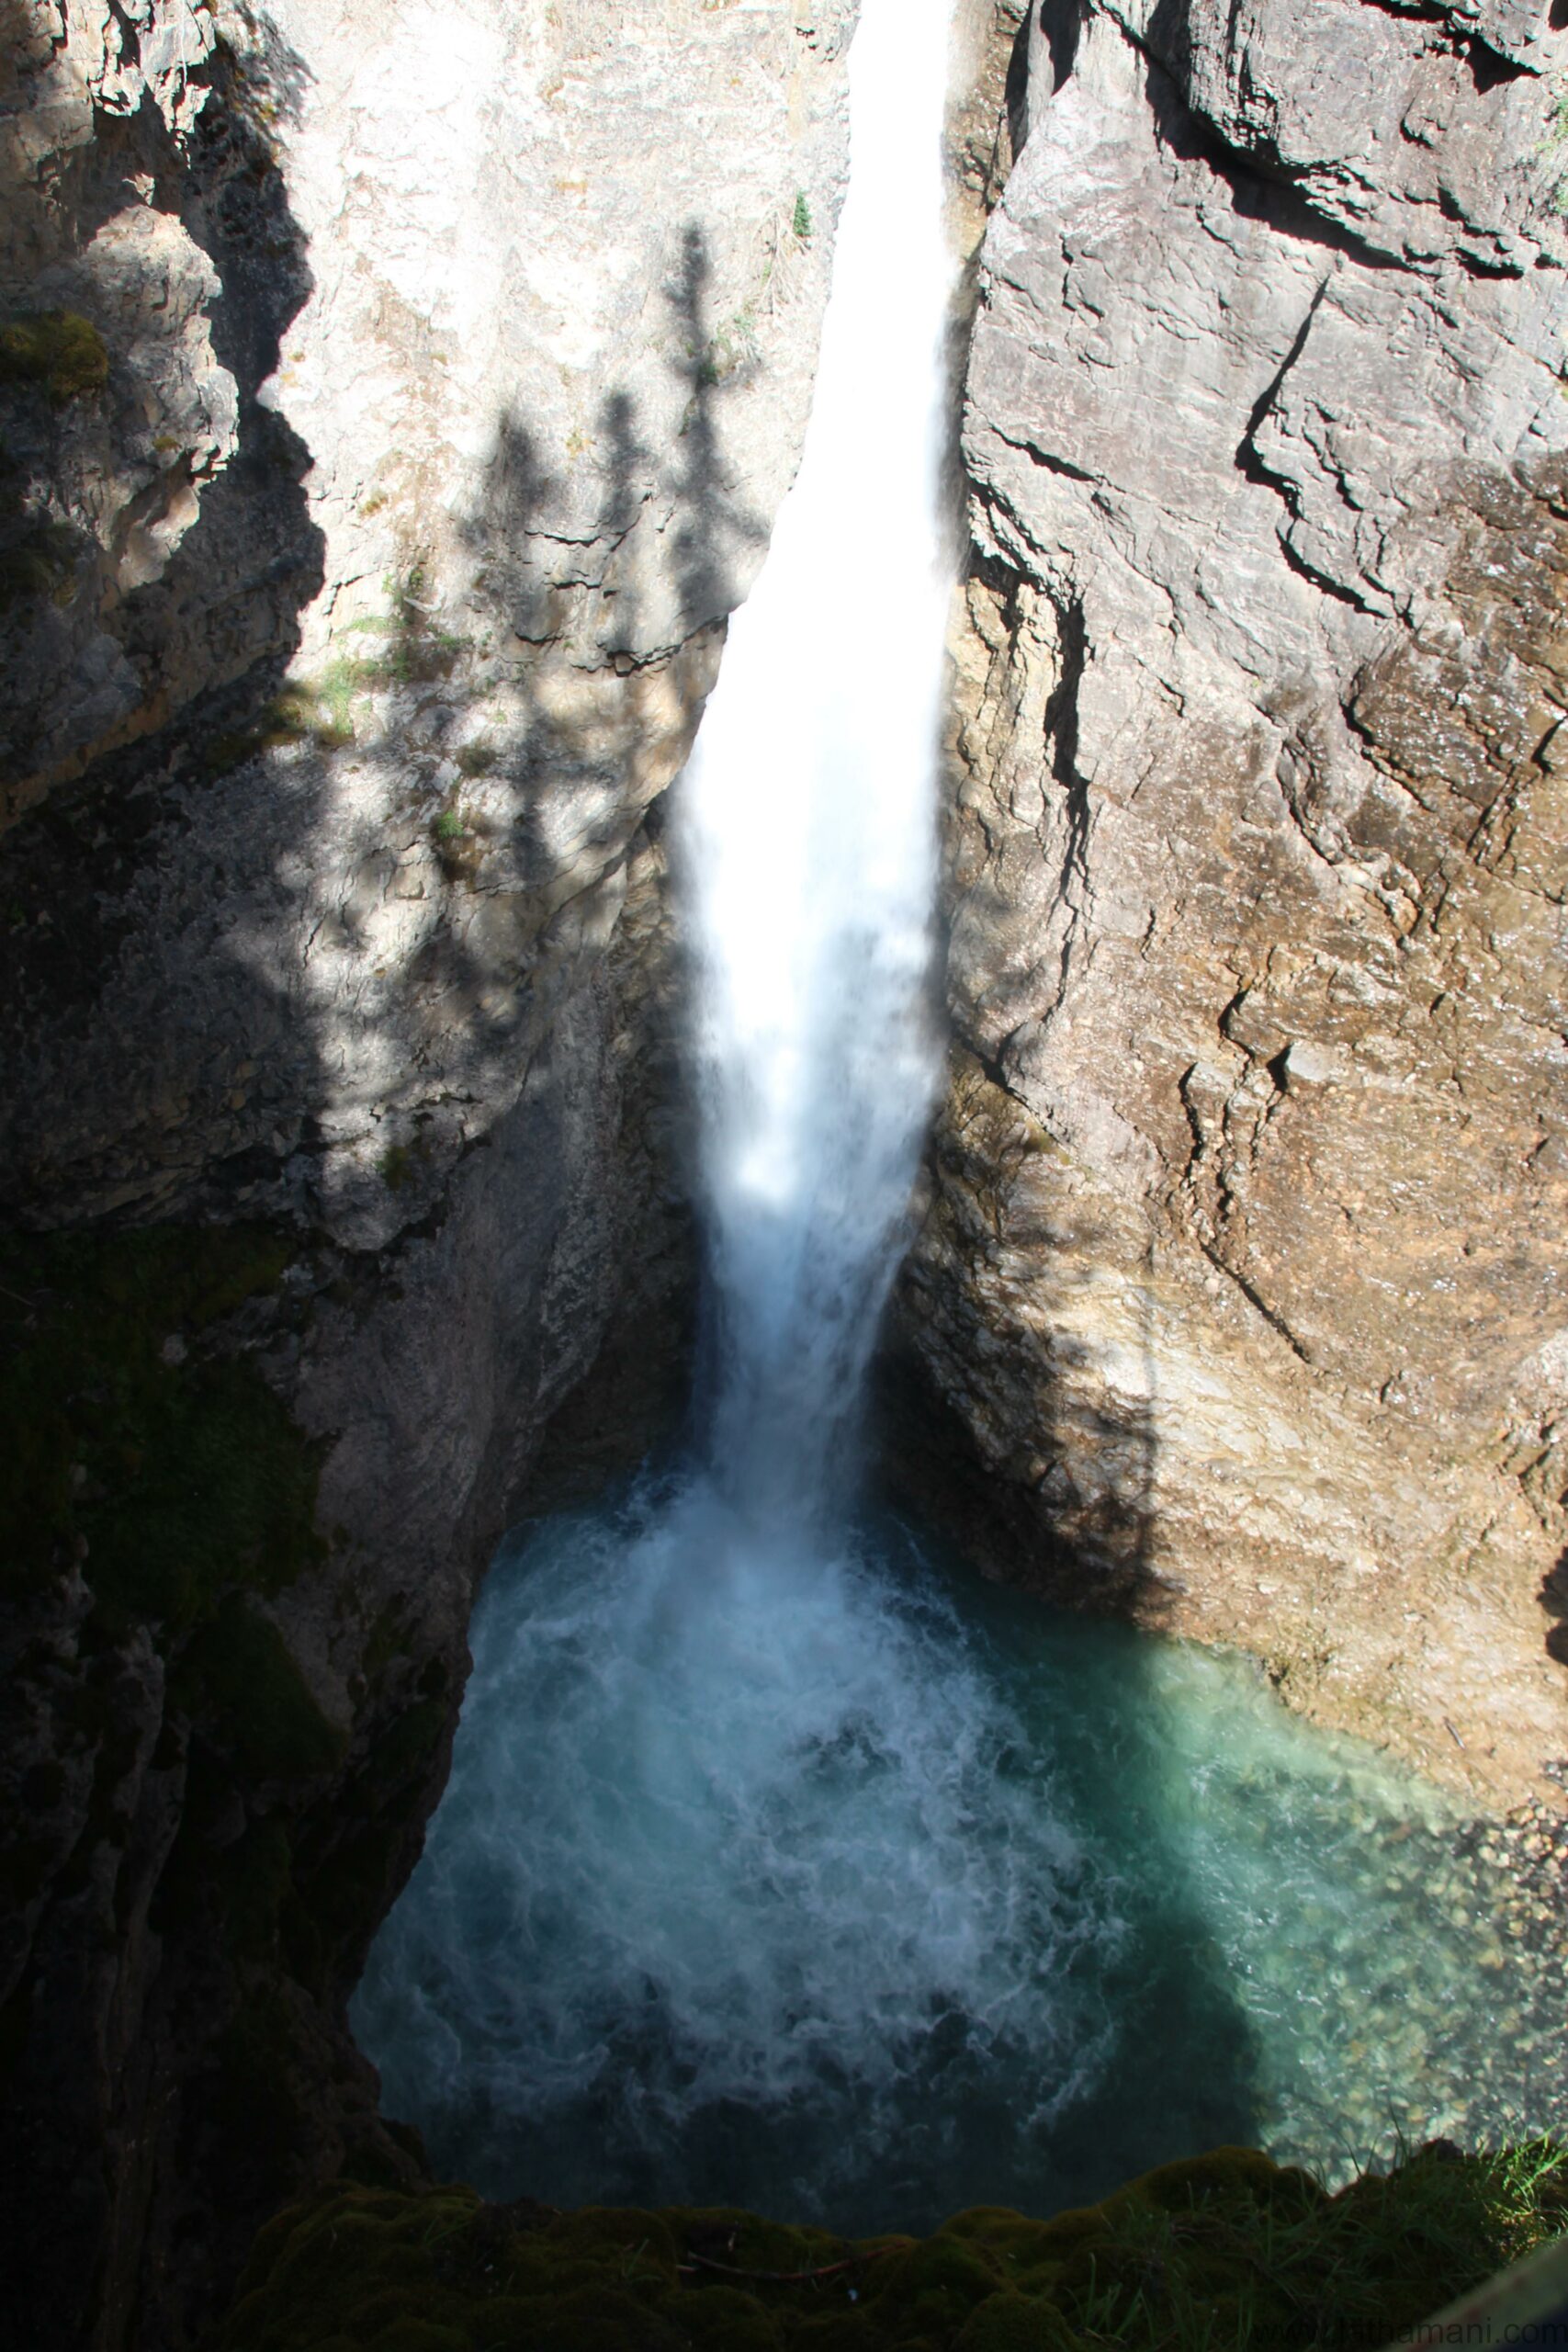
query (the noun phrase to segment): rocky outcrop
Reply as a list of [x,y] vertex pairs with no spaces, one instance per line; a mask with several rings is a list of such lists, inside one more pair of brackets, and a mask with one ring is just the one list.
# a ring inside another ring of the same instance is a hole
[[964,425],[976,556],[961,631],[947,895],[953,1074],[932,1158],[932,1203],[901,1292],[900,1344],[998,1491],[1010,1571],[1258,1655],[1294,1703],[1369,1734],[1486,1800],[1543,1789],[1568,1752],[1565,1671],[1547,1645],[1565,1521],[1563,826],[1568,444],[1559,79],[1568,38],[1543,8],[1044,0],[1027,24],[1026,138],[986,238]]
[[[843,164],[846,6],[493,0],[468,8],[9,0],[0,152],[8,237],[0,276],[0,739],[5,747],[0,1200],[8,1466],[3,1636],[13,1706],[2,1758],[8,1928],[0,1949],[7,2242],[29,2252],[9,2291],[16,2325],[39,2341],[162,2346],[190,2339],[265,2210],[294,2183],[336,2172],[412,2179],[418,2155],[381,2125],[342,2014],[369,1936],[410,1865],[446,1765],[473,1588],[558,1408],[606,1351],[615,1376],[614,1446],[634,1446],[673,1369],[692,1276],[669,1018],[674,992],[659,798],[683,762],[730,610],[753,576],[802,435]],[[573,1442],[612,1450],[591,1406]]]

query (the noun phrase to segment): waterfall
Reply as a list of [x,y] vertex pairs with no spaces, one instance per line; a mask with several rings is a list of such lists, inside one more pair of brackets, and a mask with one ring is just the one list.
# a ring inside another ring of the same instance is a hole
[[934,879],[932,785],[948,582],[940,524],[943,340],[953,272],[944,233],[941,144],[950,0],[865,0],[851,55],[852,176],[840,222],[813,410],[798,478],[783,506],[761,582],[732,624],[721,673],[682,789],[682,860],[696,947],[704,1180],[709,1225],[713,1360],[706,1372],[711,1465],[729,1496],[763,1517],[840,1495],[867,1362],[897,1257],[935,1059],[923,1002]]
[[1561,2070],[1561,2002],[1515,1983],[1510,2034],[1495,2031],[1499,1986],[1478,1986],[1473,1928],[1495,1905],[1387,1769],[1291,1723],[1244,1667],[1046,1615],[944,1571],[908,1530],[855,1496],[858,1404],[898,1244],[936,1059],[924,1002],[933,863],[932,771],[945,594],[938,503],[941,351],[948,286],[938,162],[947,0],[865,0],[852,57],[852,164],[807,449],[756,592],[739,615],[681,797],[679,862],[693,953],[711,1323],[694,1451],[585,1510],[525,1527],[498,1558],[474,1617],[474,1661],[447,1789],[421,1861],[378,1940],[352,2013],[392,2112],[419,2123],[436,2165],[500,2199],[750,2205],[848,2232],[922,2227],[976,2201],[1050,2212],[1192,2149],[1240,2140],[1322,2163],[1386,2123],[1485,2137]]
[[474,1665],[447,1791],[420,1864],[377,1943],[354,2013],[395,2111],[417,2118],[442,2160],[497,2194],[727,2197],[742,2182],[791,2208],[888,2214],[898,2186],[920,2197],[943,2168],[979,2177],[998,2149],[1043,2129],[1092,2077],[1106,2024],[1079,1961],[1117,1931],[1041,1758],[908,1532],[857,1502],[853,1474],[861,1393],[902,1234],[937,1058],[926,1000],[934,875],[934,765],[948,578],[940,524],[942,355],[950,287],[941,161],[949,0],[864,0],[851,60],[852,165],[806,450],[755,593],[735,618],[718,684],[680,791],[680,871],[691,916],[711,1327],[695,1453],[589,1511],[540,1523],[498,1560],[474,1620]]
[[[1052,2211],[1195,2147],[1259,2140],[1318,2164],[1385,2122],[1493,2137],[1520,2086],[1561,2074],[1561,2003],[1513,1987],[1510,2034],[1495,2033],[1496,1984],[1478,1987],[1473,1928],[1495,1905],[1386,1770],[1290,1722],[1244,1667],[1045,1614],[944,1570],[900,1522],[854,1496],[857,1406],[898,1244],[935,1058],[922,1004],[933,865],[931,775],[944,598],[937,508],[940,356],[947,288],[938,164],[947,0],[865,0],[852,57],[852,166],[806,455],[756,593],[738,617],[682,797],[680,865],[694,946],[711,1323],[696,1450],[583,1510],[525,1527],[499,1555],[474,1617],[474,1661],[447,1789],[418,1867],[378,1938],[352,2012],[391,2112],[419,2123],[436,2165],[500,2199],[750,2205],[849,2232],[925,2227],[976,2201]],[[1340,2128],[1348,2085],[1362,2093],[1355,2130]]]

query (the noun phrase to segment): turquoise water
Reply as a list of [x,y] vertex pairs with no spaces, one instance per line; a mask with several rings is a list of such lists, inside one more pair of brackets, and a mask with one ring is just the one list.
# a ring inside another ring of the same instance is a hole
[[438,2166],[495,2196],[580,2201],[733,2201],[852,2230],[927,2226],[963,2204],[999,2201],[1044,2211],[1096,2195],[1163,2158],[1241,2140],[1341,2175],[1402,2134],[1477,2140],[1566,2123],[1561,1985],[1498,1928],[1506,1886],[1471,1854],[1445,1802],[1358,1746],[1302,1725],[1247,1664],[1051,1611],[970,1577],[890,1517],[863,1516],[832,1554],[760,1529],[696,1474],[642,1481],[603,1508],[525,1527],[501,1553],[480,1600],[452,1777],[418,1869],[379,1937],[352,2012],[357,2038],[382,2071],[386,2111],[419,2124]]

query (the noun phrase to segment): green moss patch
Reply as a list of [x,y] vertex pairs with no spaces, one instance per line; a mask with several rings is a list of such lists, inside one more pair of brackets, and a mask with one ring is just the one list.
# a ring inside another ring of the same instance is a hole
[[378,1171],[388,1189],[395,1194],[404,1191],[414,1180],[422,1155],[417,1148],[399,1142],[390,1146],[381,1154],[378,1163]]
[[0,527],[12,526],[8,543],[0,548],[0,613],[19,603],[48,601],[62,605],[70,602],[76,589],[76,559],[82,542],[75,529],[43,515],[7,511],[6,501],[0,499]]
[[108,352],[99,331],[84,316],[68,310],[23,314],[0,328],[0,384],[39,386],[56,408],[102,390],[108,381]]
[[322,1716],[276,1626],[241,1591],[226,1596],[214,1619],[197,1630],[181,1656],[175,1690],[186,1712],[203,1720],[209,1739],[222,1747],[237,1776],[245,1783],[308,1778],[328,1772],[342,1761],[346,1739]]
[[1567,2219],[1562,2155],[1545,2142],[1501,2154],[1466,2156],[1438,2146],[1330,2197],[1309,2177],[1240,2149],[1163,2167],[1100,2204],[1043,2222],[998,2207],[962,2213],[926,2240],[892,2237],[852,2242],[729,2211],[639,2211],[488,2206],[466,2188],[412,2195],[337,2186],[280,2213],[259,2237],[220,2343],[221,2352],[346,2352],[346,2347],[443,2346],[443,2352],[660,2352],[694,2346],[733,2352],[1065,2352],[1086,2343],[1139,2352],[1289,2352],[1330,2346],[1370,2352],[1561,2229]]
[[[281,1589],[321,1555],[313,1522],[319,1457],[260,1374],[245,1359],[204,1351],[200,1335],[248,1299],[274,1288],[296,1249],[288,1238],[257,1227],[151,1227],[88,1234],[0,1237],[0,1408],[7,1441],[0,1452],[0,1592],[19,1599],[79,1560],[108,1626],[145,1619],[174,1635],[215,1616],[223,1594],[241,1584],[265,1593]],[[253,1652],[267,1635],[251,1634]]]

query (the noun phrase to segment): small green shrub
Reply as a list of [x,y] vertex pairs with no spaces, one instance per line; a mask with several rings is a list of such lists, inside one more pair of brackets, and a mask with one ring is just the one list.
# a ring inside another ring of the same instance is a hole
[[217,778],[266,751],[301,742],[312,742],[322,751],[340,748],[355,740],[346,700],[331,702],[319,689],[297,684],[271,699],[249,725],[211,737],[204,748],[204,763],[208,774]]
[[795,200],[792,220],[793,233],[799,242],[808,244],[814,234],[813,217],[807,198],[804,191],[797,191]]
[[751,307],[747,305],[720,325],[700,353],[695,354],[694,380],[700,388],[713,389],[753,366],[759,356],[756,318]]
[[75,559],[81,541],[72,527],[41,515],[29,518],[6,548],[0,548],[0,611],[20,602],[48,600],[59,605],[69,604],[76,591]]
[[409,1146],[400,1143],[389,1146],[381,1155],[378,1162],[378,1170],[388,1189],[395,1194],[403,1191],[412,1180],[415,1172],[414,1156]]

